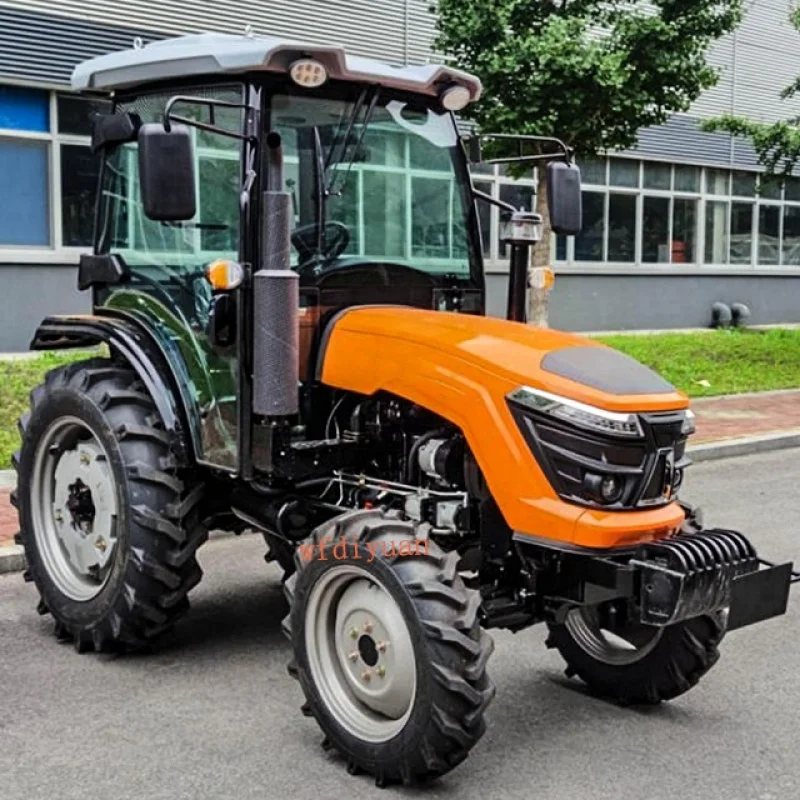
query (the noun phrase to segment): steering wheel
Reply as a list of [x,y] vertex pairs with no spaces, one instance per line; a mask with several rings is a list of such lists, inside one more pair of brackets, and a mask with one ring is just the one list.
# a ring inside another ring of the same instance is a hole
[[[327,221],[324,226],[322,232],[323,251],[320,255],[327,260],[334,260],[345,251],[350,242],[350,232],[346,225],[337,221]],[[319,226],[316,222],[295,229],[291,236],[291,241],[298,253],[299,263],[301,267],[312,261],[317,254],[317,249]]]

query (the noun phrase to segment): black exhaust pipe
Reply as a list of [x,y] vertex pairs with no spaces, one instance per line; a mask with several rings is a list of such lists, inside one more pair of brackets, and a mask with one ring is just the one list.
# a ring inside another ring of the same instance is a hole
[[291,195],[283,189],[283,167],[284,161],[281,137],[276,131],[267,135],[266,186],[263,196],[262,263],[253,280],[254,307],[253,344],[253,412],[258,415],[272,417],[286,417],[298,413],[299,397],[298,393],[299,277],[290,268],[292,213]]

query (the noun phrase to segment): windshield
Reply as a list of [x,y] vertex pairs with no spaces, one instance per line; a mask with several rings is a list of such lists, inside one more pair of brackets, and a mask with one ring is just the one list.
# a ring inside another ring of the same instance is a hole
[[351,100],[318,98],[305,95],[275,95],[272,100],[271,128],[282,135],[285,157],[285,187],[292,195],[294,219],[292,260],[301,275],[321,273],[355,264],[371,262],[400,264],[432,274],[470,277],[470,250],[467,232],[468,197],[467,176],[457,169],[457,131],[450,116],[422,107],[412,108],[408,102],[388,97],[368,97],[365,93]]

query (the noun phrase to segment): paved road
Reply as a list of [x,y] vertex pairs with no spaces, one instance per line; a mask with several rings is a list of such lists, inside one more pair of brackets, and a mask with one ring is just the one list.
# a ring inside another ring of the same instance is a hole
[[[178,799],[349,798],[380,794],[368,779],[348,777],[339,758],[320,749],[321,736],[313,721],[299,715],[300,691],[284,669],[290,653],[278,626],[284,610],[277,574],[261,562],[262,544],[254,537],[212,541],[201,554],[207,577],[194,594],[193,613],[155,655],[124,658],[81,656],[50,638],[51,622],[34,614],[34,590],[17,576],[0,576],[0,799]],[[559,656],[545,649],[540,627],[514,636],[500,631],[490,668],[498,687],[486,736],[461,767],[426,790],[404,793],[431,798],[538,798],[542,800],[717,800],[795,800],[800,797],[800,625],[800,597],[794,596],[788,616],[731,634],[718,665],[694,691],[674,702],[648,711],[624,710],[584,695],[577,683],[564,681]],[[687,484],[686,499],[705,502],[708,521],[749,531],[764,553],[780,558],[800,557],[800,452],[785,452],[695,466]],[[404,792],[392,787],[382,797]]]

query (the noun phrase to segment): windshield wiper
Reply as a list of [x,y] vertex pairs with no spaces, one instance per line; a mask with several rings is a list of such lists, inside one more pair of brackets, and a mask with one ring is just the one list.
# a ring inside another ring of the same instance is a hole
[[[357,157],[363,143],[367,129],[372,118],[379,96],[379,87],[374,86],[363,118],[358,139],[353,148],[345,170],[337,170],[326,189],[327,195],[339,195],[346,184],[351,168]],[[364,105],[367,101],[368,88],[361,93],[353,109],[342,142],[339,160],[333,163],[332,155],[336,145],[335,138],[325,162],[326,170],[335,164],[342,164],[347,151],[348,142],[353,128]],[[336,177],[340,172],[345,174],[335,191]]]
[[[379,87],[373,87],[364,115],[358,139],[345,169],[336,171],[328,182],[328,172],[331,167],[342,163],[347,151],[349,139],[367,100],[369,89],[364,89],[357,100],[349,117],[344,135],[341,139],[341,149],[337,160],[333,157],[340,140],[341,122],[335,134],[330,148],[324,158],[319,127],[315,125],[313,129],[313,153],[316,189],[315,198],[317,224],[316,261],[322,260],[325,248],[325,227],[327,216],[326,209],[328,197],[340,195],[347,181],[351,169],[362,146],[367,128],[372,118],[379,94]],[[338,172],[343,172],[345,177],[337,183]]]
[[316,192],[317,238],[316,248],[317,258],[321,258],[324,245],[324,231],[326,219],[326,205],[329,192],[326,176],[326,165],[322,155],[322,148],[319,128],[315,125],[313,130],[314,162],[316,182]]

